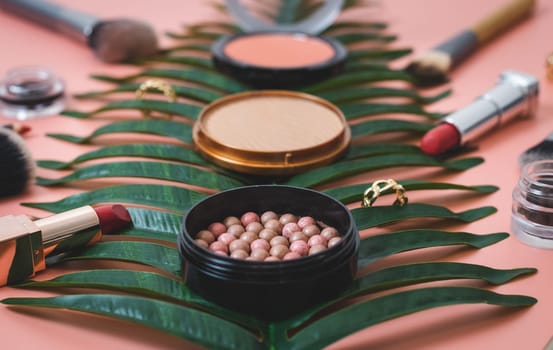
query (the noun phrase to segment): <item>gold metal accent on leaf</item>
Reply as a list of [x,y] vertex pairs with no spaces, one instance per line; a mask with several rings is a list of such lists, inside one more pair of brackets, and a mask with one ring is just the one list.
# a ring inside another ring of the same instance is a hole
[[394,205],[404,206],[408,201],[405,188],[392,179],[385,180],[378,180],[373,182],[371,186],[364,192],[363,196],[362,207],[371,207],[380,195],[380,194],[389,190],[394,190],[396,194],[396,199],[393,204]]

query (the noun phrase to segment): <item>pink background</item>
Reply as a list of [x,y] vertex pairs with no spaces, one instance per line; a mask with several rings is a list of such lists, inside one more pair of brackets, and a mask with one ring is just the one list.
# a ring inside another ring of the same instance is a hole
[[[498,292],[531,295],[540,300],[535,306],[516,311],[484,305],[464,305],[433,309],[370,327],[332,345],[332,349],[542,349],[553,334],[553,297],[550,291],[553,280],[553,251],[534,248],[524,245],[512,237],[483,250],[439,249],[400,255],[381,264],[439,259],[483,264],[498,268],[535,267],[540,270],[537,274],[497,287],[485,287]],[[553,130],[553,84],[545,79],[544,59],[553,48],[550,37],[553,32],[553,0],[541,0],[532,19],[521,24],[481,49],[452,74],[453,96],[430,107],[437,111],[447,111],[462,107],[493,85],[502,70],[515,69],[534,75],[541,80],[541,93],[537,117],[529,120],[518,120],[478,140],[479,149],[472,154],[485,157],[485,163],[466,172],[450,174],[433,170],[420,173],[435,181],[448,181],[466,185],[494,184],[500,186],[500,191],[487,196],[472,196],[460,193],[415,193],[412,198],[445,205],[455,210],[465,210],[479,206],[492,205],[499,209],[496,214],[472,224],[448,228],[477,233],[510,232],[511,192],[519,176],[517,159],[520,153],[541,140]],[[103,318],[53,310],[18,311],[0,305],[0,332],[4,349],[29,349],[35,347],[45,349],[191,349],[196,347],[174,337],[141,327]],[[133,67],[103,64],[95,59],[88,48],[0,11],[0,73],[21,65],[44,65],[59,73],[66,80],[70,94],[105,87],[87,77],[90,73],[123,74],[135,71]],[[393,47],[412,47],[420,53],[470,25],[506,1],[380,0],[368,13],[363,11],[363,19],[385,20],[400,38]],[[144,19],[152,24],[161,36],[165,30],[179,30],[181,25],[219,16],[202,1],[161,0],[155,2],[142,0],[78,1],[58,1],[104,17],[124,16]],[[45,137],[47,132],[64,132],[83,136],[107,120],[100,119],[88,122],[62,117],[50,117],[29,122],[33,129],[26,139],[35,159],[70,160],[93,146],[73,146]],[[56,200],[76,191],[75,189],[45,188],[34,186],[25,195],[0,201],[0,215],[14,214],[47,215],[40,211],[21,207],[18,203],[27,201],[38,202]],[[44,296],[50,293],[17,290],[5,287],[0,290],[0,298],[23,296]],[[77,265],[67,264],[42,273],[39,278],[50,278]],[[396,169],[371,175],[405,177],[406,171]],[[85,110],[91,106],[87,103],[69,99],[69,107]],[[39,175],[57,177],[61,173],[39,170]],[[466,285],[472,282],[449,282]],[[413,177],[419,173],[413,172],[406,175]]]

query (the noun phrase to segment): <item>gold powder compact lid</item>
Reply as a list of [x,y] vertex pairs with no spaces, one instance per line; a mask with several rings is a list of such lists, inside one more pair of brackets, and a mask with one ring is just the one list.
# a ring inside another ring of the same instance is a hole
[[194,126],[193,136],[196,147],[202,155],[221,167],[243,173],[258,175],[292,175],[330,163],[340,157],[347,149],[351,140],[350,130],[343,114],[338,107],[327,101],[315,96],[299,92],[280,90],[256,90],[222,97],[204,108]]

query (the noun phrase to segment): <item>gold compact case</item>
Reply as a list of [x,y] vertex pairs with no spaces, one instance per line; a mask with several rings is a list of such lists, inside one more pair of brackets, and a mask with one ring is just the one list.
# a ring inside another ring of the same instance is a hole
[[257,175],[292,175],[330,163],[340,157],[348,149],[351,139],[350,129],[341,110],[331,103],[316,96],[300,92],[281,90],[256,90],[226,96],[216,100],[204,108],[195,124],[193,134],[195,145],[202,155],[221,167],[243,173]]

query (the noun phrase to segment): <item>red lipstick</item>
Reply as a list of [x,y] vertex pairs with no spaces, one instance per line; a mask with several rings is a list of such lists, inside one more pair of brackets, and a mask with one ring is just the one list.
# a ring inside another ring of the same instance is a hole
[[46,268],[46,256],[53,256],[99,242],[103,234],[109,234],[117,232],[131,226],[131,218],[126,208],[120,205],[107,205],[97,207],[85,206],[33,221],[24,215],[15,216],[9,215],[0,218],[0,286],[20,282],[32,276]]
[[489,131],[497,128],[514,117],[523,116],[533,116],[536,109],[539,90],[539,83],[536,78],[527,74],[511,71],[507,71],[502,73],[496,86],[476,99],[475,101],[464,108],[447,116],[439,122],[437,126],[426,133],[421,140],[420,145],[421,150],[428,155],[437,156],[451,151]]

